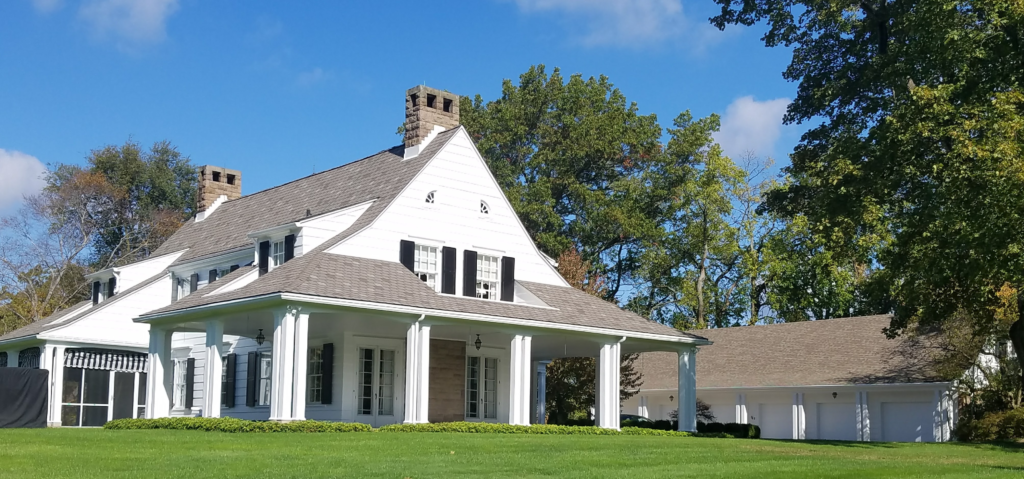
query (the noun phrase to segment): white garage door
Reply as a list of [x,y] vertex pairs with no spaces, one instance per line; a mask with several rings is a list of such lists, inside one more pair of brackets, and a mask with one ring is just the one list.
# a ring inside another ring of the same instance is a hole
[[792,408],[792,404],[759,404],[759,405],[759,415],[756,419],[755,423],[759,425],[761,429],[761,437],[772,439],[793,439]]
[[837,440],[852,441],[856,440],[856,409],[854,404],[850,403],[845,404],[839,403],[817,403],[817,418],[818,430],[817,439],[830,440]]
[[898,442],[930,442],[934,440],[932,404],[927,402],[908,402],[906,403],[882,403],[882,430],[883,441]]

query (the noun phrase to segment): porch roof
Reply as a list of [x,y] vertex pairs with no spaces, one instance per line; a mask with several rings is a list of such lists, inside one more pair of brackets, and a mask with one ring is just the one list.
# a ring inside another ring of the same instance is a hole
[[[651,321],[573,288],[521,281],[517,282],[550,307],[543,307],[438,294],[399,263],[320,252],[294,259],[238,290],[219,294],[193,294],[167,307],[142,315],[140,320],[218,303],[279,293],[292,293],[320,297],[413,307],[436,310],[600,328],[684,338],[702,342],[704,338]],[[237,271],[222,279],[224,284],[246,273],[249,269]]]

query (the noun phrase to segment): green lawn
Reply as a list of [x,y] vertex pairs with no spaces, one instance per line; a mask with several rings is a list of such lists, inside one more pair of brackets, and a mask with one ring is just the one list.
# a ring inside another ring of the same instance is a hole
[[105,430],[48,429],[44,430],[0,430],[0,477],[23,478],[44,477],[95,478],[134,477],[209,477],[218,479],[252,477],[551,477],[852,477],[1024,477],[1024,449],[1010,446],[946,444],[837,443],[800,443],[764,440],[620,436],[560,436],[412,433],[274,434],[235,434],[158,430],[109,431]]

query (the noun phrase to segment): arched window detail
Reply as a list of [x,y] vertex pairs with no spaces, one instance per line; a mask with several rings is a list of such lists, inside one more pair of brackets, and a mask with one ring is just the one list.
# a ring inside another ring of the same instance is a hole
[[483,214],[489,214],[489,207],[485,201],[481,200],[480,203],[480,213]]
[[435,196],[436,190],[432,191],[430,191],[426,196],[425,202],[429,204],[434,204],[435,202]]

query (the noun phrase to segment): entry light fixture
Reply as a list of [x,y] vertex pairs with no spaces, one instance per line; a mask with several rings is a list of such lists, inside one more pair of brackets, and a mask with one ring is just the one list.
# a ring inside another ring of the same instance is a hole
[[263,333],[263,329],[259,329],[259,331],[255,339],[258,345],[261,347],[265,340],[265,337]]
[[479,334],[477,334],[477,337],[474,343],[476,350],[480,350],[482,345],[482,342]]
[[834,400],[835,399],[837,398],[837,392],[832,392],[832,396]]
[[674,397],[675,396],[671,395],[669,397],[670,402],[674,401]]

